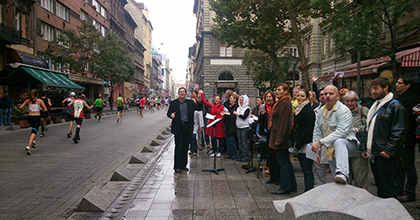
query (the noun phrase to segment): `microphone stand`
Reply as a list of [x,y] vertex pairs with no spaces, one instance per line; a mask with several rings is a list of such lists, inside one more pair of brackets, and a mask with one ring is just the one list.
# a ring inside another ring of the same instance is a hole
[[[216,146],[213,146],[214,162],[214,168],[212,169],[205,169],[201,171],[206,172],[213,172],[218,175],[219,173],[219,171],[223,171],[225,170],[224,168],[218,169],[216,167]],[[213,125],[213,137],[212,137],[214,140],[215,136],[215,129],[216,125],[218,122],[217,123]],[[214,141],[217,142],[217,140]]]

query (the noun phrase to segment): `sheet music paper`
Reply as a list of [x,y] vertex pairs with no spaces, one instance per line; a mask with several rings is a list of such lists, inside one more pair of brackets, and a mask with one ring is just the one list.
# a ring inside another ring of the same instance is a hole
[[212,127],[214,125],[218,122],[222,120],[221,118],[218,118],[216,119],[205,127],[209,128]]
[[306,149],[306,157],[314,161],[317,161],[318,159],[318,153],[312,151],[312,146],[311,144],[307,144]]

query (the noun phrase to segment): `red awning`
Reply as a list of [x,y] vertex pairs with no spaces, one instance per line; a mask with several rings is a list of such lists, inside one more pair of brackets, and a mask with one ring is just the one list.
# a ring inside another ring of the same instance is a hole
[[401,56],[401,67],[420,67],[420,47],[418,47],[406,51],[402,51],[404,52]]
[[[402,51],[396,53],[397,62],[401,62],[401,67],[420,67],[420,47],[416,47],[418,48],[414,48]],[[386,56],[380,58],[364,60],[360,64],[360,75],[366,75],[370,74],[377,73],[379,67],[390,63],[391,59],[390,56]],[[346,74],[342,78],[352,77],[357,75],[357,62],[349,65],[341,67],[335,71],[324,76],[320,77],[320,81],[331,80],[336,72],[343,72]]]

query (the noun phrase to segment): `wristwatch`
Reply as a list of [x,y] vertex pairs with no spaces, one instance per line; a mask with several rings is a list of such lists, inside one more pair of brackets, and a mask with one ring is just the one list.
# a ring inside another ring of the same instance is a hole
[[320,141],[318,142],[321,147],[325,145],[325,144]]

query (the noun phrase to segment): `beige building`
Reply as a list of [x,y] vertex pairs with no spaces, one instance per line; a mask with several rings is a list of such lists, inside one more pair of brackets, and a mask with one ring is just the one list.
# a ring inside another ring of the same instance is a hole
[[153,28],[150,20],[149,19],[148,11],[145,7],[144,3],[138,3],[133,0],[127,0],[128,4],[124,7],[130,14],[138,25],[134,32],[134,38],[138,40],[145,48],[144,55],[144,73],[143,78],[145,87],[150,89],[150,82],[151,72],[153,68],[152,59],[153,58],[152,53],[152,34]]

